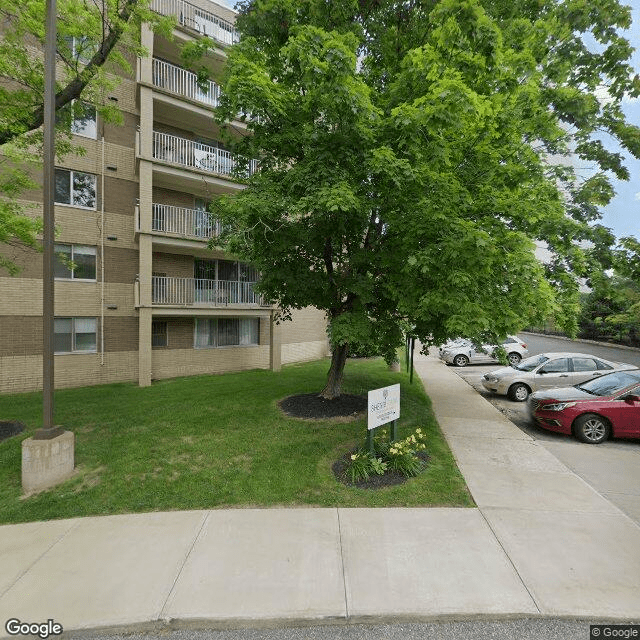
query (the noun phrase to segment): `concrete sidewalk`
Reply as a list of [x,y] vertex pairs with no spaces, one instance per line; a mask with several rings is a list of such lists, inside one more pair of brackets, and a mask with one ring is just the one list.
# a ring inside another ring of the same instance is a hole
[[3,623],[13,617],[25,622],[57,621],[67,630],[107,627],[153,627],[165,624],[214,626],[438,619],[442,618],[560,616],[618,620],[640,620],[640,528],[502,415],[453,372],[434,358],[419,356],[414,364],[433,403],[434,411],[479,508],[470,509],[240,509],[124,515],[0,526],[0,637],[8,637]]

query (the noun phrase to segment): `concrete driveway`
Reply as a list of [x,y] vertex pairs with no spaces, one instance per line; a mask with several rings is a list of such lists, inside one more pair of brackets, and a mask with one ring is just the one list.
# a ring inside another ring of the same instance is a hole
[[[541,444],[564,464],[630,517],[640,524],[640,440],[609,440],[599,445],[589,445],[581,443],[570,437],[544,430],[531,423],[526,412],[526,404],[512,401],[503,396],[493,395],[482,386],[481,379],[484,374],[499,368],[499,364],[484,364],[450,368],[473,387],[477,392],[488,400],[525,433]],[[591,345],[558,340],[555,345],[550,337],[544,337],[544,346],[548,350],[590,353],[594,350]],[[535,336],[523,335],[524,340],[529,343],[529,349],[531,356],[543,350],[536,347],[537,342]],[[629,355],[638,355],[629,351]]]

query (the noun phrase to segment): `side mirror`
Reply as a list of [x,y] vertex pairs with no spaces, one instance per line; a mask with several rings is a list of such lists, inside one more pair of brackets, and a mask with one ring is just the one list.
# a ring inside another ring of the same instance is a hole
[[636,402],[640,402],[640,396],[639,396],[635,394],[628,394],[622,398],[627,404],[633,404]]

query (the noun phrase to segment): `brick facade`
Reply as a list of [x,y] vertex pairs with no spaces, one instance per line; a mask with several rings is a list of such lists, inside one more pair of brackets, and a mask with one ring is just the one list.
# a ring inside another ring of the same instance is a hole
[[[226,177],[205,175],[207,167],[192,170],[153,161],[153,130],[165,132],[190,140],[199,139],[221,140],[220,133],[209,110],[193,99],[154,89],[151,59],[132,60],[137,78],[122,78],[106,95],[122,112],[122,125],[96,122],[97,139],[74,136],[74,142],[85,147],[84,156],[70,155],[58,161],[60,167],[96,175],[95,210],[55,204],[56,242],[96,247],[96,281],[55,280],[55,313],[56,317],[96,318],[96,353],[55,354],[55,384],[57,388],[127,381],[150,384],[153,379],[260,368],[279,368],[280,364],[327,356],[326,322],[322,313],[311,308],[295,312],[293,320],[272,329],[271,308],[256,304],[207,308],[193,299],[184,304],[152,306],[151,281],[154,272],[188,280],[194,277],[194,257],[234,259],[218,250],[209,251],[204,241],[151,230],[152,203],[192,209],[199,194],[210,196],[242,188]],[[42,253],[13,245],[1,251],[22,269],[15,278],[0,269],[0,394],[30,391],[42,388]],[[259,317],[259,344],[195,349],[195,317]],[[143,27],[142,41],[152,57],[155,47],[163,59],[174,55],[173,65],[181,65],[175,45]],[[23,193],[28,216],[42,217],[42,188]],[[151,348],[152,322],[167,322],[167,347]],[[201,0],[189,0],[208,11],[215,10],[226,20],[233,21],[234,12]],[[219,72],[224,56],[220,52],[208,62]],[[33,170],[34,181],[41,182],[41,172]],[[188,29],[185,38],[198,35]]]

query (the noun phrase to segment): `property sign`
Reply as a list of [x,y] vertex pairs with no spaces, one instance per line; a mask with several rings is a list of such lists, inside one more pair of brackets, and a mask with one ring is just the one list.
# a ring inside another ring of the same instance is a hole
[[368,391],[368,430],[374,429],[382,425],[395,420],[399,418],[400,412],[400,384],[397,384],[374,390]]

